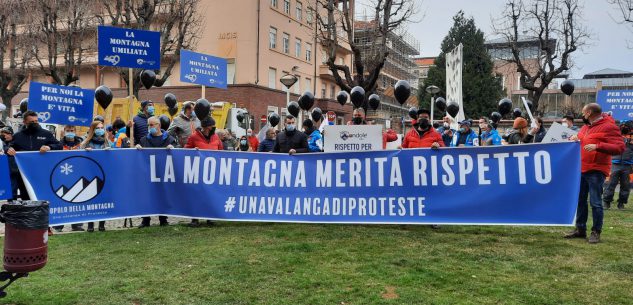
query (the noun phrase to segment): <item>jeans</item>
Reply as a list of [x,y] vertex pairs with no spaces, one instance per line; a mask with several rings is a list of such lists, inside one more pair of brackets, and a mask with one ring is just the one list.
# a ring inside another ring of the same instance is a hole
[[617,203],[623,204],[627,203],[629,195],[630,187],[629,175],[631,174],[631,165],[623,164],[613,164],[610,175],[610,179],[604,191],[603,200],[605,204],[609,204],[613,201],[614,193],[616,186],[620,183],[620,190],[618,199]]
[[586,231],[586,224],[588,217],[588,210],[587,199],[589,199],[589,204],[591,205],[592,211],[593,224],[592,231],[601,232],[604,213],[603,214],[602,197],[603,187],[605,176],[602,172],[596,171],[591,171],[581,174],[580,189],[576,219],[576,227],[581,231]]

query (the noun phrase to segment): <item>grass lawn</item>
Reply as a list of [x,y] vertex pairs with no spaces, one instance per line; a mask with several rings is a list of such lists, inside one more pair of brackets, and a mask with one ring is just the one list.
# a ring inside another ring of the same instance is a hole
[[438,231],[424,226],[387,226],[280,224],[256,223],[220,223],[215,226],[192,229],[184,226],[157,227],[119,231],[57,235],[50,238],[48,263],[45,268],[17,281],[7,290],[8,294],[0,303],[15,304],[633,304],[633,204],[629,204],[626,211],[610,210],[606,212],[602,244],[590,245],[584,240],[564,240],[561,235],[571,228],[555,227],[506,227],[444,226]]

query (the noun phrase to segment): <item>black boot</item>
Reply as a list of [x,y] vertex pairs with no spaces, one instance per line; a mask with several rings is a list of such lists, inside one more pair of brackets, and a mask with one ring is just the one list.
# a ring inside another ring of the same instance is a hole
[[99,222],[98,226],[99,224],[98,230],[104,232],[102,231],[106,231],[105,226],[105,221],[99,221]]
[[82,224],[75,224],[71,225],[71,230],[74,231],[85,231]]
[[585,238],[587,237],[586,232],[586,230],[582,230],[577,228],[571,232],[567,233],[569,234],[564,235],[564,238],[570,239],[577,238]]
[[88,225],[87,232],[94,232],[94,224],[93,222],[89,222]]
[[199,223],[198,219],[192,219],[190,224],[187,226],[192,227],[199,227],[200,224]]
[[603,205],[603,206],[605,210],[609,210],[611,206],[611,202],[607,202],[605,201]]
[[599,243],[600,241],[600,236],[601,232],[597,231],[592,231],[590,236],[588,240],[588,243],[592,244]]
[[143,228],[148,227],[150,226],[150,222],[151,218],[149,217],[143,217],[142,220],[141,224],[137,227],[139,228]]
[[620,202],[619,201],[617,206],[618,210],[624,210],[624,203]]

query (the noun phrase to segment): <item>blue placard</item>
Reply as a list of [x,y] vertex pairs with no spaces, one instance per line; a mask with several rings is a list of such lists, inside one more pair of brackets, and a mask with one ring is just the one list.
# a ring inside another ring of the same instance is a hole
[[90,89],[84,89],[77,87],[56,85],[33,82],[31,82],[29,89],[28,108],[38,113],[38,118],[41,123],[84,126],[90,126],[93,117],[94,101],[94,90]]
[[180,55],[181,55],[180,60],[180,80],[184,82],[225,89],[227,88],[227,63],[226,59],[182,49]]
[[603,112],[610,113],[615,120],[622,121],[628,121],[633,120],[633,90],[599,90],[596,96],[597,103],[602,107]]
[[98,49],[99,65],[132,68],[149,69],[160,70],[160,32],[111,27],[105,26],[98,26]]
[[6,155],[0,155],[0,200],[12,199],[12,188],[10,178],[10,172],[8,160],[9,157]]
[[281,154],[175,149],[125,149],[104,151],[22,152],[17,154],[16,159],[32,198],[51,201],[51,225],[141,216],[160,215],[242,221],[344,223],[527,225],[570,225],[574,222],[580,185],[580,145],[576,142],[464,148],[418,149],[343,153]]

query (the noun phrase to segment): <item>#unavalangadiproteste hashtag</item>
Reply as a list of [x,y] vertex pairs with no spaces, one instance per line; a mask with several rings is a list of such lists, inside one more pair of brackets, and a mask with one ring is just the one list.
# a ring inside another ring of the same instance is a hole
[[236,201],[235,197],[229,197],[225,203],[225,212],[232,212],[233,208],[235,207]]

